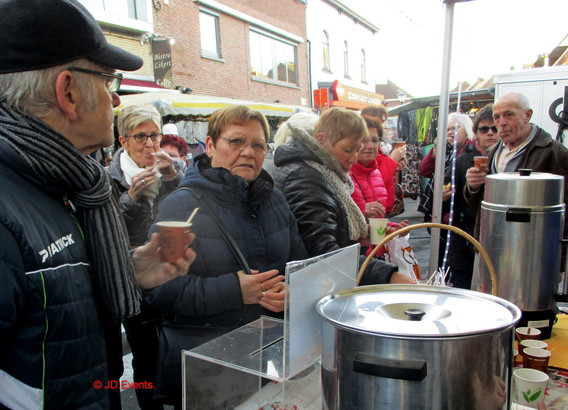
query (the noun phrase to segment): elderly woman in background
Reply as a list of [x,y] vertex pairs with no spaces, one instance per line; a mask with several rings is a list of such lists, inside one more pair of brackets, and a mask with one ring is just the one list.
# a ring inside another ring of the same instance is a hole
[[121,193],[120,199],[122,212],[128,229],[131,246],[143,245],[147,240],[148,232],[154,220],[160,201],[177,187],[183,175],[175,167],[172,159],[165,150],[159,148],[162,137],[161,130],[161,117],[155,107],[128,105],[120,113],[117,120],[119,136],[119,141],[122,146],[115,154],[109,168],[110,175],[116,182]]
[[180,161],[181,169],[182,173],[186,169],[189,164],[188,159],[187,161],[188,147],[187,142],[182,138],[176,135],[170,134],[164,134],[160,143],[160,146],[175,162]]
[[[467,145],[474,143],[473,123],[466,114],[453,113],[448,116],[448,123],[446,133],[447,142],[444,163],[444,175],[451,168],[452,160],[454,153],[454,138],[456,147],[455,156],[459,157],[462,153]],[[430,179],[423,193],[417,210],[424,214],[424,222],[432,222],[432,213],[434,189],[433,188],[435,175],[434,174],[438,140],[434,139],[434,146],[423,159],[420,164],[419,173],[424,177]],[[438,266],[442,267],[445,251],[447,231],[441,230],[440,235]],[[451,186],[447,185],[443,188],[442,197],[442,201],[446,201],[450,198],[452,190]],[[445,212],[442,216],[442,223],[448,223],[449,217],[449,213]]]
[[[185,221],[196,206],[200,208],[191,228],[198,238],[192,245],[197,254],[189,275],[154,289],[147,294],[147,301],[166,315],[166,323],[176,325],[181,333],[185,328],[184,349],[190,349],[231,330],[258,319],[262,315],[274,315],[284,310],[284,274],[287,261],[305,259],[307,255],[293,215],[282,193],[273,188],[273,180],[262,167],[268,148],[269,125],[262,114],[245,106],[225,106],[210,116],[206,144],[206,153],[195,158],[195,162],[189,167],[177,191],[168,196],[161,207],[156,221],[167,220]],[[160,370],[165,379],[158,378],[157,392],[167,402],[177,405],[181,404],[181,351],[175,351],[171,362]],[[219,227],[206,210],[207,206],[232,237],[254,273],[247,275],[220,231]]]
[[[117,120],[119,140],[122,146],[115,154],[109,168],[109,172],[121,194],[120,199],[121,211],[125,221],[130,241],[132,247],[143,245],[147,239],[149,230],[154,220],[160,201],[176,188],[181,179],[181,174],[174,167],[172,159],[164,150],[160,149],[161,133],[161,116],[153,106],[129,105],[122,109]],[[141,314],[125,321],[124,325],[133,356],[134,382],[154,382],[157,345],[157,325],[161,315],[143,303],[141,307]],[[163,407],[153,399],[153,391],[149,389],[135,389],[140,409],[159,409]]]
[[[474,157],[487,155],[491,148],[500,141],[493,118],[492,104],[488,104],[478,111],[473,121],[473,131],[475,135],[474,144],[465,146],[463,151],[456,161],[455,175],[452,188],[455,192],[452,224],[473,236],[476,217],[476,208],[469,206],[465,200],[463,193],[466,186],[466,173],[468,169],[474,166]],[[451,274],[447,276],[454,287],[470,289],[474,262],[474,247],[465,238],[452,232],[448,252],[448,265]],[[444,182],[447,184],[452,183],[451,167],[446,173]],[[450,201],[448,199],[444,204],[444,209],[449,212]]]
[[[298,127],[290,126],[293,133],[290,141],[277,149],[275,153],[276,172],[274,176],[278,188],[282,190],[298,222],[298,227],[310,256],[316,256],[351,245],[359,241],[368,246],[369,229],[364,217],[350,195],[353,189],[353,184],[348,174],[349,169],[356,161],[364,139],[368,137],[367,128],[362,118],[355,113],[342,108],[331,108],[323,113],[315,126],[314,135],[310,135],[306,130]],[[414,283],[408,277],[396,271],[396,267],[374,258],[369,264],[360,284],[383,283]]]

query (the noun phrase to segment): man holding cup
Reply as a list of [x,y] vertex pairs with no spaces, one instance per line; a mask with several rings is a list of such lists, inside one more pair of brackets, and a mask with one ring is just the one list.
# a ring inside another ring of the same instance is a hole
[[3,33],[0,57],[0,183],[5,193],[0,199],[0,353],[0,408],[120,408],[120,390],[111,388],[123,372],[119,321],[139,313],[140,288],[151,288],[186,273],[195,256],[190,249],[174,264],[161,263],[158,253],[158,235],[145,245],[129,253],[127,237],[108,174],[89,154],[113,143],[113,108],[121,104],[117,92],[122,76],[114,70],[136,70],[143,65],[140,58],[108,43],[94,18],[75,0],[29,0],[24,6],[16,0],[0,1],[0,29]]
[[[467,186],[464,192],[466,201],[477,208],[477,220],[475,232],[477,238],[479,231],[479,207],[484,194],[485,179],[487,175],[503,172],[516,172],[520,169],[530,169],[536,172],[545,172],[564,176],[565,188],[565,204],[568,197],[568,150],[560,143],[554,140],[545,130],[530,122],[533,113],[526,96],[520,93],[507,93],[498,98],[493,106],[493,118],[501,140],[489,154],[488,173],[473,167],[469,168],[466,173]],[[564,234],[567,233],[568,218],[565,218]]]

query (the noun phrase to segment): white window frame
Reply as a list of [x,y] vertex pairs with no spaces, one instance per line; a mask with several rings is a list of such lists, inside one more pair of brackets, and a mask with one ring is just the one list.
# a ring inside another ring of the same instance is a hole
[[[207,58],[219,60],[223,59],[222,58],[221,50],[220,33],[220,25],[219,14],[207,9],[201,8],[199,10],[200,27],[199,25],[200,32],[201,52],[202,57]],[[204,31],[203,22],[202,17],[212,17],[214,22],[214,33]],[[216,49],[212,50],[204,48],[204,36],[215,37],[215,45]]]

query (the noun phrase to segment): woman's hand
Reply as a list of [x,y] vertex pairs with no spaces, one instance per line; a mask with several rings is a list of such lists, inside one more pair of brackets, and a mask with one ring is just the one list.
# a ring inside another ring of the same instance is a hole
[[369,202],[365,204],[365,210],[364,214],[366,218],[383,218],[385,214],[385,208],[380,202],[376,201],[377,202]]
[[402,160],[406,157],[406,146],[401,146],[401,147],[394,149],[390,154],[390,158],[397,162],[397,163]]
[[[196,255],[192,249],[188,248],[185,252],[184,258],[177,259],[176,265],[161,261],[159,249],[159,233],[153,233],[148,243],[135,249],[132,255],[132,259],[134,266],[137,280],[142,289],[150,289],[161,285],[177,277],[187,274],[189,268],[195,259]],[[188,239],[190,245],[195,238],[195,234],[188,232]]]
[[128,191],[128,194],[133,201],[138,201],[142,196],[145,190],[149,188],[154,182],[157,176],[155,170],[151,168],[148,168],[134,176],[132,179],[131,185]]
[[166,151],[160,148],[155,154],[156,160],[156,168],[161,175],[166,179],[170,179],[176,176],[177,173],[173,164],[173,160]]
[[[403,220],[398,223],[390,222],[387,226],[387,235],[408,226],[408,220]],[[405,233],[398,236],[403,236],[407,234]]]
[[285,295],[286,285],[283,281],[271,288],[266,290],[266,293],[262,297],[259,303],[260,305],[270,311],[278,313],[283,311],[285,307]]
[[415,284],[418,283],[407,275],[399,272],[394,272],[391,277],[390,281],[388,282],[391,284]]
[[[278,270],[274,269],[261,273],[257,273],[260,271],[254,270],[252,271],[253,275],[248,275],[241,271],[237,272],[240,284],[244,304],[258,304],[265,298],[269,291],[272,293],[281,293],[280,288],[272,289],[281,284],[283,285],[284,275],[279,275]],[[273,298],[271,294],[264,302],[268,305],[272,307],[272,303],[268,303],[267,300],[275,301],[282,298],[282,309],[283,309],[283,295]],[[262,306],[275,312],[280,312],[281,310],[274,310],[264,305]]]

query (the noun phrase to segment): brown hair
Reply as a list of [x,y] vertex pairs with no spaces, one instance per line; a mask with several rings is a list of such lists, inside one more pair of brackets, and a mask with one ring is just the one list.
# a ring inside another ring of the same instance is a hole
[[324,112],[320,117],[314,129],[314,135],[316,136],[320,133],[324,134],[332,145],[345,137],[356,136],[360,138],[367,139],[368,137],[368,132],[363,118],[354,112],[340,107],[332,107]]
[[261,112],[253,110],[244,105],[228,105],[216,111],[209,117],[209,122],[207,134],[212,140],[214,146],[226,127],[232,124],[240,125],[253,120],[258,121],[262,126],[265,136],[266,143],[268,141],[269,135],[269,126],[265,117]]
[[368,106],[362,109],[361,114],[363,116],[375,117],[376,118],[380,121],[381,125],[385,122],[388,117],[388,113],[387,108],[382,105],[378,105],[380,106]]
[[477,134],[478,127],[480,122],[483,121],[489,121],[493,122],[494,121],[493,116],[493,112],[492,110],[493,104],[487,104],[478,111],[475,116],[473,120],[473,132]]
[[364,120],[368,129],[373,128],[377,129],[379,138],[382,139],[383,137],[383,128],[381,122],[375,117],[371,117],[367,115],[361,115]]

